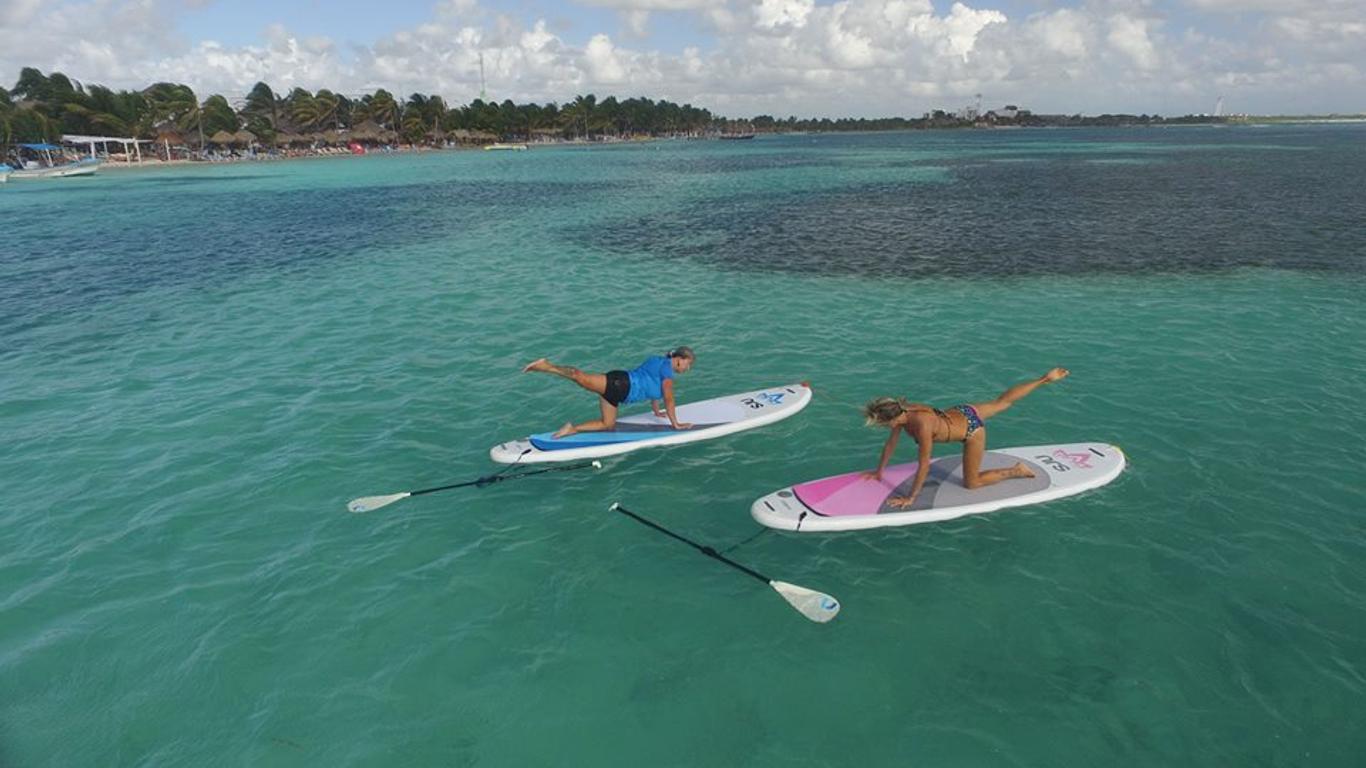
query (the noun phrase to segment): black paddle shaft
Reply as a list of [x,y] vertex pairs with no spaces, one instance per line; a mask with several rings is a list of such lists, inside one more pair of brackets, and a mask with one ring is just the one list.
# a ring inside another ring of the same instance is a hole
[[722,555],[710,546],[701,545],[676,533],[625,508],[619,504],[614,504],[611,508],[647,526],[695,548],[704,554],[741,571],[767,584],[773,582],[769,578],[757,572]]
[[583,462],[575,464],[548,468],[539,470],[508,474],[499,473],[492,475],[481,477],[471,481],[431,488],[410,492],[409,496],[414,496],[457,488],[475,486],[481,487],[503,481],[517,479],[552,472],[574,470],[593,466],[593,462]]

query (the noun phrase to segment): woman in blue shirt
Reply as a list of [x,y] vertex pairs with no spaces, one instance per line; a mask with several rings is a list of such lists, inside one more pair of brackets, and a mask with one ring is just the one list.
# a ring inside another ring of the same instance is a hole
[[[544,357],[525,366],[524,372],[542,372],[554,374],[571,381],[600,397],[601,418],[576,425],[568,421],[553,436],[562,437],[579,432],[610,430],[614,428],[619,405],[649,400],[655,417],[666,418],[674,429],[689,429],[692,424],[679,422],[676,418],[673,379],[676,374],[685,373],[690,369],[695,359],[693,351],[687,346],[681,346],[662,356],[651,356],[631,371],[615,370],[604,373],[589,373],[573,367],[554,364]],[[659,405],[661,398],[665,404],[662,412]]]

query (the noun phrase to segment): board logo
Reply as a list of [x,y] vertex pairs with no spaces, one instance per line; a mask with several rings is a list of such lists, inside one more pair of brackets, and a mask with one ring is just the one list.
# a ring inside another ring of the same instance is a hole
[[1083,469],[1091,469],[1089,453],[1070,453],[1062,449],[1056,449],[1053,455],[1057,458],[1066,461],[1076,468]]
[[753,409],[760,409],[768,405],[779,405],[784,397],[784,393],[774,393],[762,392],[753,397],[742,398],[741,403],[746,406]]

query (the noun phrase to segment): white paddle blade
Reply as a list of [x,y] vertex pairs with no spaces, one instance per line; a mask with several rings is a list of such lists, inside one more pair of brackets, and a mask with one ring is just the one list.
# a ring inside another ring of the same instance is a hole
[[347,507],[350,512],[358,514],[368,512],[398,501],[411,495],[409,492],[395,494],[357,498],[349,502]]
[[840,603],[830,595],[788,583],[774,580],[769,582],[770,586],[798,611],[811,621],[825,624],[835,618],[840,609]]

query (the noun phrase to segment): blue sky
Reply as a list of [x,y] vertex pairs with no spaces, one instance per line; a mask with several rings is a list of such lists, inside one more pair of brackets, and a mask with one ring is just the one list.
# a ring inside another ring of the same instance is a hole
[[260,79],[280,90],[327,87],[349,93],[382,86],[398,93],[437,93],[458,104],[478,93],[478,56],[485,56],[490,95],[522,101],[565,101],[580,93],[640,95],[692,102],[735,117],[760,113],[829,116],[911,115],[969,104],[979,91],[988,106],[1014,102],[1042,112],[1206,112],[1221,96],[1230,112],[1366,112],[1366,3],[1361,0],[736,0],[393,0],[382,2],[295,0],[0,0],[0,82],[12,81],[24,65],[61,71],[79,80],[133,88],[163,79],[184,82],[205,93],[242,94]]
[[[428,0],[397,0],[383,4],[356,2],[323,3],[318,0],[296,0],[290,3],[266,0],[240,0],[232,3],[212,2],[179,15],[176,27],[192,39],[213,39],[233,45],[248,45],[258,40],[266,27],[275,22],[302,34],[328,37],[338,42],[366,45],[378,38],[430,21],[435,5]],[[582,45],[598,32],[625,36],[630,32],[615,9],[569,4],[563,2],[481,2],[484,12],[511,16],[530,26],[542,18],[567,41]],[[647,44],[650,48],[675,53],[687,46],[709,47],[716,42],[703,23],[688,12],[656,11],[644,36],[631,35],[632,41]]]

